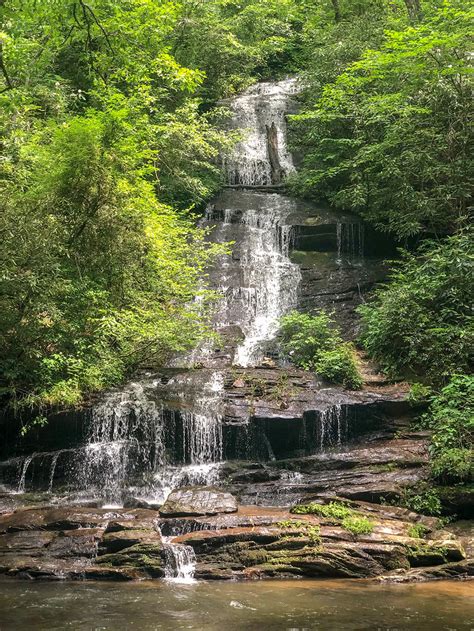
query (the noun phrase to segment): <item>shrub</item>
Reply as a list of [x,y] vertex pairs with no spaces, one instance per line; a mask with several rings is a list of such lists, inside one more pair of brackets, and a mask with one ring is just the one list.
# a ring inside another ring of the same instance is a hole
[[422,514],[433,516],[440,516],[442,508],[440,498],[434,489],[428,489],[417,491],[410,490],[406,491],[399,501],[400,505]]
[[284,351],[294,364],[308,370],[314,370],[324,378],[331,382],[340,383],[346,388],[358,389],[362,387],[363,382],[358,370],[353,344],[343,342],[333,321],[327,313],[322,311],[313,316],[294,311],[281,319],[281,344]]
[[281,344],[284,351],[296,365],[308,370],[315,369],[315,362],[320,353],[335,348],[340,341],[338,334],[329,315],[323,311],[313,316],[293,311],[281,319]]
[[345,343],[339,346],[335,349],[321,352],[316,363],[316,372],[330,382],[342,383],[345,388],[354,389],[354,390],[362,388],[363,382],[358,369],[352,344]]
[[432,398],[430,408],[424,419],[428,427],[433,431],[430,450],[432,461],[432,474],[440,483],[466,482],[472,479],[473,471],[474,417],[474,376],[456,376],[436,395]]
[[410,526],[409,527],[407,531],[408,536],[412,538],[423,538],[429,530],[423,525],[421,524],[414,524]]
[[368,534],[372,533],[374,527],[374,523],[366,517],[357,515],[345,517],[342,521],[342,527],[350,532],[355,535]]
[[465,232],[436,243],[425,244],[418,252],[417,256],[406,253],[392,274],[391,283],[377,290],[373,300],[359,308],[362,318],[362,332],[361,341],[368,353],[393,377],[421,377],[425,382],[443,386],[454,374],[470,373],[474,360],[474,330],[472,324],[473,283],[472,262],[474,255],[474,241],[471,234]]
[[305,505],[297,505],[292,508],[290,512],[296,514],[313,514],[328,518],[341,519],[354,515],[354,511],[346,505],[339,502],[331,502],[327,504],[310,503]]
[[473,451],[468,449],[449,449],[433,457],[431,463],[431,470],[433,477],[441,483],[466,482],[471,481],[473,477],[474,461]]

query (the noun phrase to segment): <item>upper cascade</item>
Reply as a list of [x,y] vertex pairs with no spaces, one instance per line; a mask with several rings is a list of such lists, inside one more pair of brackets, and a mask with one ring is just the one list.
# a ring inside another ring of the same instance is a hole
[[292,98],[300,89],[299,79],[289,78],[281,81],[259,83],[249,88],[241,95],[228,102],[232,113],[231,128],[242,131],[243,137],[236,145],[231,156],[226,159],[224,164],[227,175],[227,182],[231,185],[256,186],[268,186],[280,184],[286,176],[295,170],[292,158],[287,146],[287,134],[286,115],[293,109]]

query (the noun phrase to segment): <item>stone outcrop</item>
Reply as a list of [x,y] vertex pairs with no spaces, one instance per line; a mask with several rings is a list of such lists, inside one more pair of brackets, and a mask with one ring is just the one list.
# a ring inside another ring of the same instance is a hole
[[174,517],[187,516],[216,515],[220,513],[232,513],[237,511],[237,501],[231,494],[212,487],[184,487],[174,491],[167,497],[166,501],[159,510],[161,516]]
[[[474,575],[472,558],[466,556],[465,543],[471,541],[472,530],[458,533],[440,529],[438,520],[421,516],[404,509],[361,502],[348,502],[352,514],[371,523],[370,533],[356,534],[339,518],[293,514],[283,508],[239,507],[238,512],[211,516],[158,517],[156,511],[61,508],[22,509],[0,517],[0,574],[12,577],[34,579],[128,580],[161,578],[165,575],[166,555],[161,533],[176,543],[193,547],[196,559],[195,577],[206,579],[242,579],[282,577],[370,578],[395,581],[422,580],[442,578],[466,578]],[[328,499],[319,497],[316,501],[324,504]]]

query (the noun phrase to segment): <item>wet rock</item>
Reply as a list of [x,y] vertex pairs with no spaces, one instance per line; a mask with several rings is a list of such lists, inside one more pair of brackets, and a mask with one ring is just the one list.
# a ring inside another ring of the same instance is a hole
[[425,567],[412,569],[408,571],[400,571],[380,576],[379,580],[384,582],[403,583],[421,582],[435,580],[449,580],[456,579],[465,580],[474,578],[474,559],[471,558],[463,561],[443,564],[431,567]]
[[81,557],[92,558],[96,556],[97,552],[98,542],[101,538],[103,533],[102,529],[85,528],[76,530],[63,532],[56,536],[50,544],[45,552],[48,556],[60,558],[76,558]]
[[212,487],[184,487],[171,493],[159,511],[160,515],[172,517],[202,515],[213,515],[221,513],[232,513],[237,511],[237,501],[231,494]]
[[44,549],[52,542],[56,535],[51,532],[46,532],[39,530],[29,531],[17,532],[0,535],[0,556],[5,554],[14,553],[19,555],[36,556],[42,553]]
[[465,559],[465,553],[461,545],[454,541],[441,541],[437,542],[421,541],[414,541],[412,544],[407,546],[407,556],[412,567],[441,565],[450,561],[459,561]]
[[153,578],[161,578],[165,575],[164,564],[164,552],[161,542],[142,542],[125,548],[115,553],[105,554],[97,557],[96,564],[105,567],[118,568],[121,570],[134,570],[140,572],[142,577]]
[[0,532],[13,532],[25,530],[68,530],[82,528],[106,528],[109,521],[122,521],[131,522],[143,519],[153,519],[157,515],[152,511],[143,510],[107,509],[93,509],[74,507],[21,509],[13,513],[0,516]]
[[128,495],[123,499],[123,504],[124,508],[131,509],[137,509],[158,510],[160,506],[160,503],[149,501],[142,498]]
[[119,552],[125,549],[138,544],[161,544],[161,538],[159,533],[153,530],[141,529],[136,530],[128,529],[123,531],[107,532],[102,538],[99,547],[99,554],[106,554]]
[[64,580],[83,579],[85,576],[85,570],[90,564],[89,559],[69,559],[34,557],[23,557],[5,556],[0,559],[0,572],[9,576],[17,578],[40,580]]

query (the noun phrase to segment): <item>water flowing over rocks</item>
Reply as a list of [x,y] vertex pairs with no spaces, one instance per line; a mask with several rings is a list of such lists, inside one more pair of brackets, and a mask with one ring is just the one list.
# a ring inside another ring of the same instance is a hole
[[[372,520],[374,527],[372,534],[353,535],[338,524],[336,520],[308,515],[293,515],[283,508],[240,507],[237,514],[180,518],[157,518],[156,512],[147,510],[118,510],[75,508],[52,509],[48,508],[25,509],[0,517],[0,573],[12,577],[35,579],[76,579],[128,580],[158,578],[189,581],[193,578],[222,579],[303,576],[319,577],[374,578],[397,581],[427,577],[468,577],[472,572],[472,562],[468,561],[461,541],[451,532],[437,529],[437,520],[420,516],[403,509],[353,501],[352,507]],[[412,538],[410,528],[413,523],[424,526],[427,534],[424,539]],[[413,575],[413,568],[423,568]]]
[[[163,578],[171,581],[302,576],[360,578],[400,581],[473,576],[471,534],[441,527],[440,521],[389,505],[428,480],[428,435],[410,428],[414,410],[407,402],[407,388],[402,384],[391,384],[361,357],[364,388],[356,393],[324,382],[317,375],[291,367],[280,356],[278,345],[279,318],[292,309],[333,311],[346,339],[355,339],[358,328],[355,310],[369,290],[387,274],[382,260],[393,255],[393,244],[367,228],[355,217],[288,197],[281,182],[295,167],[286,139],[286,115],[297,108],[298,80],[259,83],[228,103],[233,116],[229,125],[243,134],[232,155],[224,160],[228,186],[209,204],[202,222],[215,242],[234,242],[231,255],[223,255],[209,274],[209,284],[221,294],[212,320],[220,341],[209,341],[157,372],[138,375],[128,385],[99,397],[83,409],[51,414],[46,427],[33,429],[21,438],[19,420],[0,416],[3,440],[0,446],[0,574],[28,579],[85,579],[126,580]],[[339,520],[288,512],[294,504],[336,500],[346,502],[356,513],[374,524],[371,534],[354,534]],[[472,516],[472,492],[451,490],[442,499],[445,513]]]

